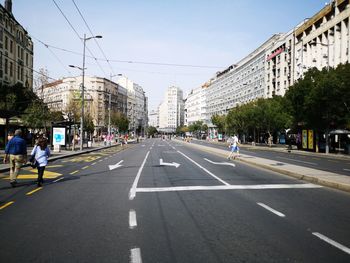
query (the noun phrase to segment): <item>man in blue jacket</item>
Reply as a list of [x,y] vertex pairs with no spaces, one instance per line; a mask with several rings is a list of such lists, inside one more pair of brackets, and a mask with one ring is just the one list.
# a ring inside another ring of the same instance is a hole
[[25,140],[21,138],[22,132],[20,129],[16,130],[14,136],[7,144],[5,150],[5,155],[4,162],[5,164],[9,158],[10,164],[10,184],[14,187],[15,187],[17,182],[16,180],[19,172],[23,164],[27,163],[27,147],[26,142]]

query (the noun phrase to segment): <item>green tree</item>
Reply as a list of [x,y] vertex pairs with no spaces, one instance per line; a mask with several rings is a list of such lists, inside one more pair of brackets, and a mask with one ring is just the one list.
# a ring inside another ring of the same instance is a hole
[[157,130],[156,127],[150,126],[147,128],[147,132],[149,136],[153,136],[159,132]]
[[126,116],[126,115],[120,112],[115,112],[111,113],[111,124],[114,126],[118,127],[120,133],[121,132],[127,132],[128,130],[129,125],[129,121]]
[[211,118],[212,123],[218,128],[218,132],[220,133],[224,132],[225,124],[226,123],[225,116],[223,115],[219,115],[215,114],[217,115],[213,115]]
[[43,129],[47,132],[47,128],[51,125],[52,117],[52,116],[47,106],[42,100],[38,99],[30,103],[30,104],[22,116],[22,120],[25,126],[29,128],[36,129]]

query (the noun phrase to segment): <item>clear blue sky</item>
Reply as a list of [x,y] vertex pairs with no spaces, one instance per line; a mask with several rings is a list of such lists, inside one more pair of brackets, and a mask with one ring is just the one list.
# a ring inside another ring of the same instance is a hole
[[[126,1],[88,0],[74,0],[93,33],[104,37],[98,41],[108,60],[119,60],[209,66],[219,68],[203,68],[160,66],[132,63],[110,62],[111,68],[106,62],[100,61],[102,71],[93,59],[87,58],[86,65],[87,69],[86,74],[107,77],[111,74],[123,74],[143,87],[149,99],[149,108],[154,110],[162,100],[167,87],[177,84],[185,93],[209,80],[216,72],[238,61],[247,55],[275,33],[287,32],[305,18],[312,16],[324,6],[326,0],[230,0],[220,0],[216,1],[202,0],[130,0]],[[33,37],[34,44],[34,69],[46,68],[52,78],[57,79],[63,77],[79,75],[80,71],[68,67],[69,63],[82,67],[82,55],[69,53],[46,47],[34,38],[38,39],[50,45],[82,54],[83,45],[56,6],[53,0],[13,0],[13,13],[15,17]],[[90,36],[89,32],[71,0],[55,0],[74,27],[81,36],[85,33]],[[87,45],[96,58],[105,58],[93,40],[88,40]]]

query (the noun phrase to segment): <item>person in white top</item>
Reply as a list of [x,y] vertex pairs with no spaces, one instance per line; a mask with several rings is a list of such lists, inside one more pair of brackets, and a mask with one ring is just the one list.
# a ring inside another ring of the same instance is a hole
[[232,156],[236,151],[237,153],[238,154],[234,156],[234,160],[239,154],[239,146],[238,148],[239,141],[237,136],[235,135],[234,135],[231,140],[231,142],[229,146],[230,150],[230,153],[228,157],[226,158],[228,159],[232,158]]
[[38,178],[37,182],[39,188],[43,183],[43,179],[45,168],[48,163],[48,158],[50,155],[50,150],[47,145],[48,143],[46,138],[40,137],[37,144],[33,149],[30,156],[34,156],[35,162],[38,172]]

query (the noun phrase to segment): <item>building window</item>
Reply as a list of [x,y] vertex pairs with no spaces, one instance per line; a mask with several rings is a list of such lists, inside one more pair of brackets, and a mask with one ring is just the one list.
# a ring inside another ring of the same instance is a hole
[[13,77],[13,64],[14,63],[10,62],[10,69],[9,67],[10,71],[10,77]]
[[4,69],[6,75],[7,73],[8,75],[8,61],[9,60],[5,59],[5,71]]
[[5,36],[5,50],[8,50],[8,38],[9,37]]

